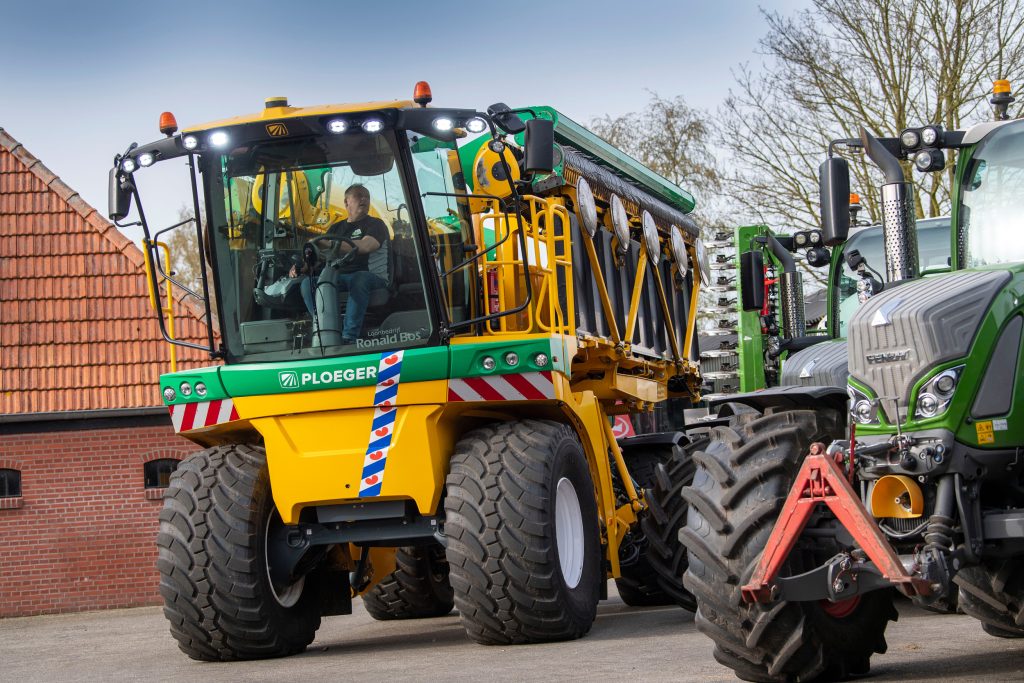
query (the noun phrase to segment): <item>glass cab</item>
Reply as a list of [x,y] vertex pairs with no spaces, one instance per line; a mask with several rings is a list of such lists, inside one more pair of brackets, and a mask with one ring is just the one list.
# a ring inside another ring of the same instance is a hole
[[468,317],[469,268],[461,268],[472,233],[462,177],[455,145],[415,133],[389,129],[373,134],[361,133],[245,143],[219,155],[204,155],[203,173],[219,311],[228,362],[277,361],[361,353],[379,348],[396,349],[427,345],[445,324]]

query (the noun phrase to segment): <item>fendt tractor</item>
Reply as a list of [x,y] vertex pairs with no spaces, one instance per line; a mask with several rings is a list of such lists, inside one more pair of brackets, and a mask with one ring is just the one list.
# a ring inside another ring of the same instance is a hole
[[[747,680],[780,681],[838,678],[868,672],[871,654],[884,652],[886,623],[896,618],[893,587],[923,606],[941,609],[959,594],[959,609],[980,620],[986,632],[999,637],[1024,637],[1024,374],[1021,370],[1024,283],[1024,120],[1007,120],[1010,85],[1001,80],[992,99],[998,120],[958,132],[933,125],[902,131],[898,138],[877,138],[866,131],[844,143],[867,154],[886,177],[881,192],[887,285],[860,305],[847,324],[849,376],[846,390],[829,387],[781,387],[731,398],[728,424],[716,427],[710,445],[693,456],[698,466],[692,486],[684,490],[691,507],[680,537],[690,556],[684,583],[698,601],[697,627],[715,642],[715,658]],[[905,180],[904,162],[923,172],[943,171],[948,150],[955,150],[950,272],[920,279],[912,185]],[[849,162],[831,150],[820,171],[824,242],[839,243],[848,233]]]
[[669,399],[691,404],[700,398],[694,316],[700,280],[708,274],[689,195],[548,106],[513,110],[501,103],[484,111],[429,107],[429,87],[420,83],[412,101],[305,107],[270,98],[261,112],[179,130],[170,113],[160,117],[164,140],[129,148],[110,170],[110,217],[123,222],[134,203],[144,231],[151,293],[174,280],[157,258],[162,231],[152,232],[141,207],[138,183],[149,165],[184,158],[190,173],[195,236],[202,256],[202,300],[209,315],[213,296],[218,324],[204,347],[221,365],[162,375],[159,387],[177,432],[204,448],[179,464],[166,493],[158,537],[161,590],[172,633],[185,654],[204,661],[261,658],[299,653],[312,641],[323,616],[349,613],[357,595],[376,619],[431,617],[457,609],[469,638],[486,645],[574,639],[588,632],[611,576],[628,603],[694,605],[680,583],[685,559],[676,534],[685,512],[678,492],[693,470],[670,460],[686,441],[681,433],[645,434],[617,444],[609,416],[642,413]]
[[[821,230],[802,230],[790,235],[776,234],[765,226],[746,226],[736,229],[735,289],[738,295],[731,306],[738,311],[736,348],[732,350],[703,350],[704,354],[731,355],[740,393],[784,385],[832,385],[845,389],[848,377],[846,339],[848,321],[860,305],[889,282],[884,266],[883,230],[880,225],[862,225],[845,241],[826,247]],[[916,224],[921,275],[949,271],[950,218],[942,217],[922,220]],[[812,329],[804,312],[808,295],[799,257],[811,268],[828,268],[823,325]],[[859,195],[851,194],[850,205],[851,224],[861,209]],[[704,396],[708,400],[726,397]]]

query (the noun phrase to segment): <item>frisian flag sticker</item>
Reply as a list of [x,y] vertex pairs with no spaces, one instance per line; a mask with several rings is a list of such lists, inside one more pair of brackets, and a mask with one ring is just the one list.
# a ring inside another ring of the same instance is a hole
[[403,355],[404,351],[381,353],[377,375],[377,383],[374,396],[374,410],[367,450],[364,459],[359,492],[360,497],[371,497],[380,495],[388,452],[391,446],[397,409],[396,404]]

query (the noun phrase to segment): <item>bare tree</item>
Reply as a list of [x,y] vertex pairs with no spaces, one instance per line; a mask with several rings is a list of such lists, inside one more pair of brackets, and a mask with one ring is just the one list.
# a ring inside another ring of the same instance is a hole
[[[856,137],[860,125],[876,135],[897,136],[904,128],[936,123],[955,130],[990,117],[986,99],[994,79],[1006,78],[1018,83],[1024,76],[1024,13],[1019,0],[847,0],[841,3],[813,0],[813,8],[788,16],[765,11],[768,31],[759,43],[767,59],[765,69],[755,72],[745,66],[737,70],[737,84],[720,110],[719,142],[733,149],[735,169],[723,179],[727,195],[751,218],[784,228],[816,227],[818,222],[817,169],[830,139]],[[946,172],[917,177],[919,217],[948,213],[953,163],[950,157]],[[875,170],[860,157],[851,166],[853,188],[863,193],[869,220],[881,219],[874,188],[880,183]]]
[[617,117],[605,116],[592,120],[590,126],[595,133],[667,179],[694,195],[698,201],[694,215],[700,223],[714,221],[716,208],[710,200],[718,194],[721,188],[720,177],[716,159],[710,148],[713,132],[706,112],[690,107],[681,95],[669,100],[652,91],[647,106],[642,112],[631,112]]

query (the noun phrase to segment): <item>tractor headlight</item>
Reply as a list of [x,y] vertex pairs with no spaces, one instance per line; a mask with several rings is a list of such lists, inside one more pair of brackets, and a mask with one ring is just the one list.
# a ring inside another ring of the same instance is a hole
[[168,402],[172,402],[177,398],[176,393],[174,389],[170,387],[166,387],[163,391],[164,400]]
[[465,126],[466,130],[475,134],[484,132],[487,128],[487,123],[481,118],[475,117],[466,121]]
[[851,385],[847,385],[847,391],[849,398],[850,414],[852,419],[858,424],[880,424],[878,415],[877,402],[868,397],[868,396]]
[[121,163],[121,169],[126,173],[132,173],[136,170],[137,166],[136,162],[130,158],[124,158]]
[[182,143],[185,149],[192,151],[198,147],[198,139],[192,135],[188,135],[182,138]]
[[154,162],[154,154],[146,152],[139,155],[138,158],[138,162],[140,166],[145,167],[151,166]]
[[921,141],[919,133],[916,129],[906,129],[901,133],[900,140],[902,146],[907,149],[914,149],[919,145]]
[[914,412],[915,418],[924,419],[932,418],[942,414],[948,409],[960,377],[965,367],[961,365],[944,371],[926,382],[919,390]]
[[342,133],[346,131],[348,126],[346,121],[343,119],[334,119],[329,121],[327,125],[329,131],[334,134],[338,134]]

